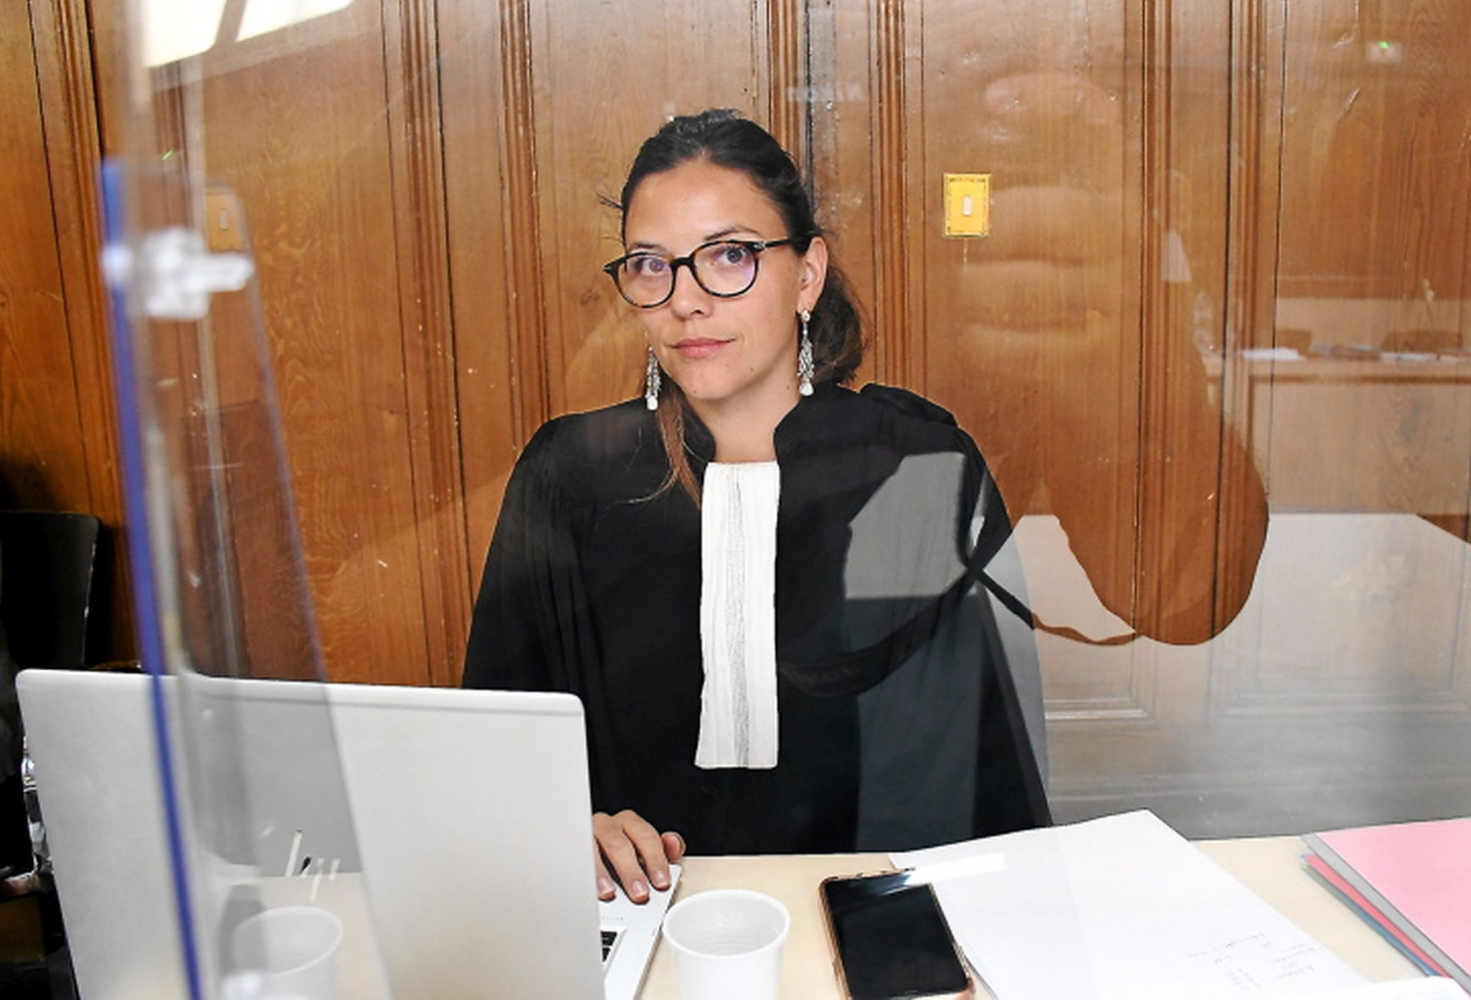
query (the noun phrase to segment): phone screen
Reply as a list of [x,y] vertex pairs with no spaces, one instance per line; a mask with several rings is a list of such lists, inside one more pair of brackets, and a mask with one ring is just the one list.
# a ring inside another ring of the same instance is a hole
[[948,927],[929,884],[909,884],[910,873],[901,873],[826,880],[822,885],[823,897],[850,996],[856,1000],[891,1000],[914,997],[964,995],[970,986],[969,978],[957,955]]

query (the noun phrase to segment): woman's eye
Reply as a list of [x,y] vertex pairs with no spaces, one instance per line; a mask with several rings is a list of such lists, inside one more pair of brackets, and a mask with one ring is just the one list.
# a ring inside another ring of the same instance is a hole
[[658,276],[664,274],[668,267],[668,262],[661,258],[653,255],[642,255],[629,258],[625,265],[628,271],[635,276],[641,277]]
[[737,267],[745,265],[751,256],[751,250],[743,244],[731,243],[719,247],[715,257],[716,262],[722,266]]

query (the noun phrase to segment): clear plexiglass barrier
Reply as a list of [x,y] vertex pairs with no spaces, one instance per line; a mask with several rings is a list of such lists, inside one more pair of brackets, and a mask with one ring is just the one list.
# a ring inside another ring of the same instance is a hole
[[[1098,0],[679,3],[631,6],[554,0],[141,0],[95,17],[118,390],[144,662],[157,673],[179,903],[196,997],[267,996],[271,914],[325,924],[288,935],[376,952],[327,682],[569,689],[585,700],[593,807],[661,812],[699,854],[917,849],[1046,820],[1069,823],[1146,808],[1187,839],[1269,836],[1471,815],[1471,69],[1471,6],[1325,0],[1200,6]],[[639,146],[670,118],[725,107],[761,125],[790,153],[814,207],[802,233],[767,188],[701,186],[666,163],[624,191]],[[773,433],[777,480],[741,473],[742,394],[811,377],[817,383]],[[731,588],[769,587],[728,657],[712,649],[713,565]],[[862,350],[840,354],[827,297],[839,271],[862,327]],[[717,539],[711,526],[775,537],[774,554]],[[800,349],[810,310],[816,362]]]
[[[108,158],[103,171],[107,234],[102,263],[112,298],[113,352],[141,658],[155,685],[152,700],[179,929],[181,966],[155,994],[245,1000],[252,997],[386,996],[349,801],[337,746],[281,432],[279,400],[249,219],[228,187],[210,183],[203,81],[188,58],[212,44],[225,4],[134,5],[127,50],[133,71],[121,121],[126,139]],[[261,19],[257,3],[239,26],[242,36],[286,26],[297,14]],[[338,961],[347,940],[355,963],[345,982]]]

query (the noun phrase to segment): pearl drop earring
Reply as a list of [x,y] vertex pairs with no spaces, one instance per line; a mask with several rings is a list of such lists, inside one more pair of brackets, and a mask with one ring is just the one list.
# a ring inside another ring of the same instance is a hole
[[799,394],[803,396],[811,396],[814,392],[812,381],[815,370],[812,345],[809,334],[810,311],[804,309],[798,312],[801,326],[797,372],[799,380]]

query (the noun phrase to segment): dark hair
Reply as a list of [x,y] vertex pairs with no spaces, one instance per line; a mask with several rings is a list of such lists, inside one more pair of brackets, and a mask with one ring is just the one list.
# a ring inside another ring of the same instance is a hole
[[[621,205],[625,212],[640,183],[650,175],[666,172],[692,160],[704,159],[712,164],[741,172],[768,196],[786,224],[787,236],[801,240],[795,248],[805,253],[813,238],[823,233],[815,218],[812,200],[791,157],[768,131],[730,109],[710,109],[694,115],[674,117],[643,143],[631,167],[621,193]],[[862,321],[841,273],[830,260],[823,290],[810,315],[809,334],[813,348],[815,381],[849,382],[863,359]],[[658,411],[658,424],[672,471],[660,492],[678,482],[699,502],[699,487],[688,462],[684,439],[685,398],[672,379],[666,379],[663,392],[670,398]]]

